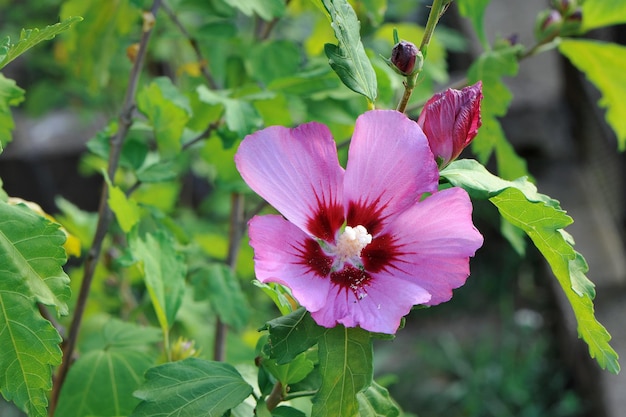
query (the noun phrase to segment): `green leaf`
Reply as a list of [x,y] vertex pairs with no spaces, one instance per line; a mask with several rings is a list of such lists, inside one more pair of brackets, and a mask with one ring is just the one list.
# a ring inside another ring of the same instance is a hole
[[68,309],[66,302],[69,298],[69,279],[62,269],[67,257],[63,248],[65,237],[58,225],[36,214],[23,205],[14,206],[0,200],[0,278],[0,353],[0,390],[4,397],[32,416],[47,416],[47,393],[51,388],[51,367],[61,363],[60,336],[51,323],[40,316],[36,302],[56,307],[59,313],[67,315]]
[[619,24],[626,23],[626,3],[613,0],[585,0],[582,4],[583,28],[586,31],[600,27]]
[[528,181],[526,177],[522,177],[512,181],[505,180],[489,172],[485,167],[475,160],[467,159],[463,159],[454,161],[441,171],[440,175],[448,180],[452,185],[460,187],[464,189],[469,193],[471,197],[479,199],[487,199],[495,196],[499,194],[507,188],[514,188],[520,190],[529,201],[534,202],[543,202],[555,208],[559,208],[559,202],[543,194],[539,193],[535,185]]
[[81,352],[88,352],[94,350],[105,350],[111,348],[133,348],[136,350],[142,350],[149,345],[156,343],[162,340],[161,332],[157,327],[143,326],[133,323],[123,321],[105,314],[99,314],[88,318],[81,328],[81,335],[78,347]]
[[263,329],[269,330],[269,335],[270,357],[276,359],[278,364],[284,364],[290,362],[301,353],[313,346],[324,333],[326,329],[321,327],[313,320],[308,312],[303,307],[288,315],[277,318],[267,322]]
[[477,155],[480,162],[486,164],[493,152],[496,152],[498,172],[501,176],[507,179],[513,179],[528,175],[525,161],[516,154],[506,138],[497,118],[505,115],[513,97],[511,92],[503,82],[501,77],[517,75],[518,69],[518,60],[519,46],[512,46],[495,50],[491,50],[484,53],[474,62],[468,71],[468,79],[470,84],[482,80],[484,97],[481,104],[481,110],[482,126],[472,144],[472,149]]
[[110,346],[104,346],[100,349],[90,351],[80,356],[71,367],[61,391],[57,408],[55,415],[67,417],[102,416],[124,416],[130,414],[140,401],[131,394],[143,383],[143,375],[153,363],[154,359],[147,354],[134,348],[132,344],[125,344],[126,347]]
[[578,334],[587,343],[591,357],[596,359],[601,367],[615,373],[619,373],[618,355],[608,343],[611,337],[607,331],[595,318],[592,300],[595,294],[592,283],[583,275],[587,272],[586,263],[580,254],[575,251],[569,241],[569,237],[562,229],[572,223],[572,219],[561,210],[543,202],[530,202],[521,191],[515,188],[508,188],[489,200],[495,205],[506,220],[525,231],[548,262],[572,307],[578,324]]
[[457,4],[461,15],[470,19],[483,48],[485,50],[489,49],[489,45],[484,26],[484,17],[485,11],[491,0],[457,0]]
[[295,43],[285,40],[280,40],[276,41],[267,41],[256,45],[250,51],[248,58],[250,65],[250,71],[253,77],[266,85],[270,84],[274,80],[290,76],[297,73],[301,63],[302,59],[300,50]]
[[183,298],[186,270],[186,265],[183,258],[175,248],[174,240],[163,231],[158,230],[154,233],[140,237],[135,235],[131,236],[130,246],[134,260],[140,261],[140,267],[145,277],[145,282],[157,317],[164,334],[167,335],[169,330],[173,323]]
[[141,19],[142,10],[133,6],[130,1],[74,0],[66,0],[61,4],[60,15],[62,19],[71,16],[81,16],[90,24],[79,25],[73,30],[66,33],[63,40],[63,50],[66,54],[64,61],[68,68],[78,80],[82,82],[85,87],[85,91],[95,96],[102,94],[102,89],[110,85],[110,71],[113,64],[117,65],[124,64],[129,68],[125,52],[127,46],[133,41],[127,35],[137,28],[137,24]]
[[22,29],[19,40],[16,44],[11,44],[9,37],[4,39],[0,45],[0,69],[31,48],[43,41],[53,39],[56,35],[69,29],[71,25],[79,21],[84,20],[79,16],[69,17],[58,23],[47,27],[43,29],[33,28],[35,29]]
[[182,361],[165,364],[149,369],[146,374],[146,381],[142,387],[133,394],[142,400],[130,417],[144,417],[162,415],[172,415],[202,417],[222,417],[226,412],[239,404],[252,393],[252,388],[241,376],[234,367],[226,363],[207,361],[195,358],[189,358]]
[[226,265],[219,263],[204,265],[191,274],[190,280],[195,290],[194,298],[197,300],[208,299],[212,307],[223,322],[236,329],[241,329],[247,324],[250,313],[247,306],[247,302],[239,284],[238,280],[231,268]]
[[282,406],[282,405],[272,410],[272,416],[275,417],[306,417],[306,414],[304,412],[292,407],[286,406]]
[[263,19],[267,21],[280,17],[285,13],[286,7],[284,0],[223,0],[228,4],[233,7],[238,9],[247,16],[252,16],[256,14]]
[[15,206],[0,201],[0,264],[3,269],[1,276],[4,283],[24,283],[28,289],[28,297],[48,306],[55,306],[60,315],[64,315],[68,313],[67,301],[70,297],[69,278],[65,273],[62,268],[66,261],[66,255],[63,247],[66,237],[56,224],[35,213],[22,204]]
[[176,161],[172,159],[159,161],[141,168],[141,169],[136,172],[137,179],[143,183],[162,182],[172,181],[177,177],[179,170]]
[[190,118],[191,109],[187,98],[174,86],[169,78],[165,77],[158,77],[137,94],[137,107],[148,119],[153,127],[159,151],[162,156],[167,157],[172,157],[178,154],[182,148],[182,136],[185,127]]
[[377,85],[376,74],[361,42],[360,35],[360,24],[354,11],[347,0],[323,0],[324,5],[330,16],[335,36],[338,41],[338,45],[326,44],[324,49],[331,66],[345,85],[352,90],[367,97],[372,104],[376,99],[377,93]]
[[312,417],[323,417],[333,415],[338,415],[348,417],[356,416],[359,411],[358,393],[365,390],[371,385],[373,372],[372,361],[372,342],[369,332],[358,328],[346,328],[339,325],[331,329],[328,329],[318,341],[320,370],[322,377],[322,385],[313,399]]
[[0,153],[2,153],[3,149],[12,139],[11,133],[15,126],[10,108],[12,106],[16,106],[24,100],[24,90],[17,86],[14,80],[8,79],[0,72]]
[[112,184],[105,172],[104,176],[108,187],[108,205],[115,214],[121,229],[125,233],[129,233],[134,226],[139,222],[141,215],[141,211],[136,201],[129,198],[126,195],[120,188]]
[[600,106],[607,109],[606,114],[606,120],[615,132],[618,140],[619,151],[626,151],[626,103],[624,99],[626,95],[626,47],[615,44],[588,40],[582,40],[564,39],[559,45],[559,51],[569,59],[580,71],[584,72],[587,78],[600,90],[602,97],[599,102]]
[[359,405],[359,417],[396,417],[400,415],[400,410],[396,404],[391,398],[387,389],[374,382],[366,390],[357,394]]
[[243,99],[235,99],[229,97],[230,92],[214,92],[210,90],[204,85],[200,85],[197,89],[198,96],[200,100],[206,103],[214,105],[222,105],[224,108],[224,116],[226,125],[228,129],[237,134],[239,138],[242,138],[262,125],[262,120],[257,112],[251,103]]
[[276,360],[265,357],[262,362],[263,366],[279,381],[282,383],[283,387],[300,382],[309,375],[314,368],[314,363],[310,360],[305,351],[286,364],[279,365]]
[[[51,367],[60,364],[62,355],[59,345],[61,337],[51,323],[41,317],[33,299],[29,295],[30,291],[25,282],[15,282],[5,278],[4,268],[0,268],[3,277],[0,281],[0,357],[0,391],[6,400],[12,401],[30,416],[47,416],[47,393],[52,388]],[[0,252],[0,261],[5,256]]]

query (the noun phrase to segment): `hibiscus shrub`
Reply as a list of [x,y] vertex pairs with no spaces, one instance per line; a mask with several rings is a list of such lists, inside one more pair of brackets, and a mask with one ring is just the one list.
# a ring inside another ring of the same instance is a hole
[[[504,38],[489,46],[482,24],[487,3],[460,0],[451,6],[472,22],[485,50],[471,66],[461,89],[446,88],[446,38],[438,39],[436,28],[452,0],[434,0],[428,7],[411,5],[429,16],[425,28],[406,22],[390,25],[410,14],[403,2],[346,0],[171,0],[63,0],[60,23],[5,38],[0,45],[0,69],[12,66],[19,55],[45,41],[54,42],[54,58],[37,69],[66,75],[44,88],[34,80],[33,91],[50,91],[49,103],[62,103],[99,121],[109,108],[118,109],[87,144],[79,166],[82,174],[102,177],[99,211],[91,213],[58,196],[54,218],[35,204],[9,196],[0,188],[0,362],[2,395],[30,416],[305,416],[399,416],[402,412],[385,387],[373,381],[373,339],[393,339],[412,310],[447,302],[470,275],[470,258],[480,255],[483,237],[472,220],[473,202],[484,199],[499,211],[506,236],[518,250],[525,234],[549,264],[576,316],[579,334],[601,367],[618,373],[618,356],[609,344],[610,336],[593,315],[594,286],[585,275],[588,266],[565,229],[573,221],[554,199],[537,191],[522,159],[513,151],[498,122],[512,100],[501,78],[516,74],[519,61],[555,47],[597,85],[622,149],[626,146],[620,90],[626,81],[623,47],[575,38],[592,29],[623,22],[625,13],[614,13],[612,1],[556,1],[538,15],[535,45],[525,46]],[[14,125],[11,109],[29,98],[16,82],[0,74],[0,151],[11,144]],[[37,109],[45,109],[47,93],[38,93]],[[493,157],[499,170],[494,175],[484,167]]]

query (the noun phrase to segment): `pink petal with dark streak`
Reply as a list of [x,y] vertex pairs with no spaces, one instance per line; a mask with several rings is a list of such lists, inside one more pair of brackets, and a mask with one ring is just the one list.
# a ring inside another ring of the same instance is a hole
[[293,129],[277,126],[269,127],[246,137],[242,142],[235,156],[236,166],[243,178],[249,186],[296,226],[312,235],[327,241],[332,241],[336,232],[344,221],[343,196],[343,168],[339,165],[335,143],[327,127],[313,121]]

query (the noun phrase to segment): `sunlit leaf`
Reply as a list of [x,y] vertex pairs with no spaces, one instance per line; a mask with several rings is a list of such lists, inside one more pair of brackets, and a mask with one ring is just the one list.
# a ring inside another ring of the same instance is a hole
[[84,20],[79,16],[71,16],[56,24],[48,26],[43,29],[33,28],[35,29],[22,29],[18,43],[12,44],[7,36],[0,44],[0,69],[26,51],[43,41],[52,39],[57,35],[69,29],[75,23]]
[[279,364],[284,364],[290,362],[298,355],[314,345],[327,329],[321,327],[313,320],[308,312],[304,308],[300,308],[290,314],[272,320],[266,323],[264,329],[269,330],[269,335],[270,357],[276,359]]
[[515,188],[508,188],[490,199],[500,212],[502,216],[514,225],[525,231],[548,262],[572,307],[578,324],[578,335],[587,343],[591,357],[596,359],[601,367],[615,373],[619,372],[618,355],[609,344],[611,337],[607,331],[595,318],[592,300],[595,294],[593,287],[585,276],[587,268],[584,258],[574,250],[571,244],[565,239],[562,229],[572,223],[572,219],[561,210],[541,202],[529,202],[521,191]]
[[67,301],[69,297],[69,279],[62,269],[62,265],[67,261],[64,248],[65,236],[59,229],[59,225],[51,222],[22,205],[12,205],[0,200],[0,277],[0,364],[0,390],[5,398],[15,403],[32,416],[46,416],[47,393],[51,388],[51,367],[60,364],[61,352],[59,345],[61,338],[51,323],[40,316],[36,302],[55,307],[60,314],[68,314]]
[[21,205],[14,206],[0,201],[0,255],[3,259],[0,264],[4,269],[2,276],[4,282],[24,282],[29,288],[28,296],[43,304],[56,307],[57,311],[63,315],[68,313],[67,301],[70,297],[69,279],[61,267],[66,261],[66,255],[63,246],[66,238],[63,232],[59,230],[60,226],[36,214],[26,207]]
[[207,361],[195,358],[189,358],[182,361],[169,363],[149,369],[146,374],[146,381],[141,388],[133,394],[142,400],[130,417],[151,417],[159,415],[173,415],[203,417],[221,417],[226,412],[239,404],[252,393],[252,388],[230,364],[218,362]]
[[108,204],[115,215],[122,230],[126,233],[130,232],[133,227],[140,221],[141,211],[136,201],[126,196],[126,194],[118,187],[112,184],[107,175],[104,176],[108,187]]
[[139,110],[147,116],[153,128],[160,154],[166,157],[174,157],[182,148],[182,135],[186,124],[190,117],[191,108],[187,98],[174,86],[169,78],[163,77],[159,77],[154,80],[137,94],[137,105]]
[[[626,150],[626,102],[624,98],[626,94],[626,47],[617,44],[586,40],[563,39],[559,46],[559,51],[569,59],[580,71],[584,72],[586,76],[600,91],[602,95],[599,105],[606,109],[606,120],[616,133],[619,149],[622,151]],[[610,15],[618,12],[611,11]]]
[[461,15],[467,18],[469,18],[482,45],[485,50],[489,49],[489,45],[484,26],[484,17],[485,11],[491,0],[457,0],[457,4]]
[[513,76],[517,74],[518,68],[518,59],[519,47],[513,46],[485,52],[473,63],[468,72],[468,82],[472,84],[482,79],[484,97],[481,104],[481,110],[482,126],[472,144],[472,149],[482,163],[486,164],[492,154],[496,153],[498,168],[498,174],[505,179],[513,179],[528,175],[525,161],[516,154],[506,138],[497,118],[505,115],[512,99],[513,95],[501,79],[505,76]]
[[359,328],[348,328],[338,325],[331,329],[327,329],[318,341],[318,348],[320,372],[322,376],[322,385],[313,399],[312,417],[325,417],[330,415],[355,416],[359,410],[358,393],[365,390],[371,385],[373,372],[372,361],[373,352],[370,333]]
[[12,140],[12,136],[11,133],[15,126],[11,112],[10,107],[16,106],[24,100],[24,90],[17,86],[14,80],[8,79],[0,72],[0,153],[2,153],[4,146]]
[[239,284],[239,282],[233,271],[227,265],[219,263],[213,263],[201,267],[193,271],[190,278],[191,283],[195,289],[194,295],[196,300],[203,300],[208,299],[212,307],[216,312],[222,321],[236,329],[241,329],[247,324],[250,313],[247,306],[247,302]]
[[586,0],[582,2],[583,30],[589,30],[605,26],[620,24],[626,23],[626,3],[620,1],[610,0]]
[[371,102],[376,101],[377,90],[376,74],[361,42],[360,33],[360,24],[354,11],[347,0],[323,0],[324,5],[330,16],[334,32],[338,41],[338,45],[327,43],[324,49],[331,66],[345,85],[354,91],[365,96]]

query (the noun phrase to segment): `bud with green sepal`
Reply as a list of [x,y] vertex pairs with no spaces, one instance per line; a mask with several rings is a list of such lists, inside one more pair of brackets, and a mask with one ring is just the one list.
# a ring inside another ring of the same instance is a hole
[[549,9],[541,12],[537,17],[535,28],[535,37],[538,43],[547,43],[559,35],[561,31],[563,23],[563,18],[560,12],[554,9]]

